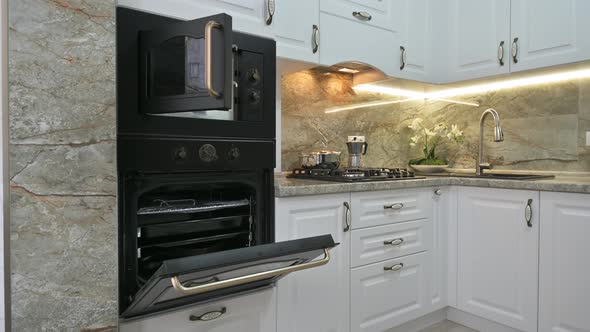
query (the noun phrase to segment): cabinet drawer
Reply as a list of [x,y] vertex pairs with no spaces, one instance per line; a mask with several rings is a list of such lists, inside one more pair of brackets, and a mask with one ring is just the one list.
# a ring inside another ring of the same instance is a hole
[[351,256],[351,266],[355,267],[377,262],[402,256],[412,254],[431,249],[430,247],[432,240],[432,223],[428,218],[419,220],[374,227],[357,230],[352,231]]
[[[351,273],[351,332],[381,332],[414,319],[426,313],[428,300],[428,284],[426,278],[428,274],[428,257],[427,252],[421,253],[353,269]],[[398,269],[403,264],[399,270],[385,270],[391,268]]]
[[[185,332],[203,331],[216,332],[238,331],[243,332],[276,331],[276,296],[274,287],[265,290],[254,292],[249,294],[225,299],[191,307],[169,313],[153,316],[147,318],[120,323],[120,332],[160,332],[164,331]],[[191,320],[191,315],[197,317],[206,314],[210,316],[218,315],[220,312],[224,312],[218,317],[207,321]]]
[[390,191],[371,192],[361,193],[353,193],[351,197],[353,229],[382,225],[393,223],[420,219],[430,217],[433,203],[429,190],[420,188],[422,189],[409,189]]
[[[401,26],[399,16],[400,7],[394,8],[396,1],[369,0],[320,0],[320,9],[321,11],[363,24],[398,32]],[[366,15],[371,15],[368,20]]]

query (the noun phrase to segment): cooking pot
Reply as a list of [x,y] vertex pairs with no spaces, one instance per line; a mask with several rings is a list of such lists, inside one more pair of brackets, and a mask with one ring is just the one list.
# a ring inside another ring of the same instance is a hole
[[316,168],[337,169],[340,165],[340,158],[341,152],[333,150],[315,150],[308,153],[301,153],[301,163],[302,167],[307,168]]

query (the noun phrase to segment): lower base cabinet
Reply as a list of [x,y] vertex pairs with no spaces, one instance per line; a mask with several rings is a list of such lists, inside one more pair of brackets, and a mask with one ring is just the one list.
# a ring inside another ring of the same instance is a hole
[[[238,331],[243,332],[277,332],[276,325],[276,287],[271,288],[195,306],[168,313],[133,321],[121,322],[119,332],[161,332],[165,331],[176,332],[193,332],[197,331],[218,332]],[[204,320],[199,320],[203,315],[207,315]]]
[[356,268],[351,271],[351,332],[381,332],[426,314],[430,298],[428,288],[430,269],[429,256],[427,252],[420,253]]
[[541,217],[539,292],[539,332],[590,332],[590,242],[588,238],[590,234],[590,195],[586,194],[554,193],[545,192],[541,194]]

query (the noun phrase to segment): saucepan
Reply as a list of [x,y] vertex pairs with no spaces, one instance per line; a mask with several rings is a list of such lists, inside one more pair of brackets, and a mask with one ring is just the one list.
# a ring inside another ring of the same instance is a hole
[[310,152],[300,154],[302,167],[307,168],[314,168],[337,169],[340,165],[340,158],[341,152],[333,150],[315,150]]

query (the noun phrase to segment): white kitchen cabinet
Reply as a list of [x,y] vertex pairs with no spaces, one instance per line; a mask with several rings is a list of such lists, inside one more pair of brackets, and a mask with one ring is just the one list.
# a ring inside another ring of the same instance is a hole
[[365,63],[371,65],[392,76],[399,72],[399,35],[389,30],[379,28],[366,24],[349,20],[336,16],[322,12],[320,12],[320,64],[328,66],[344,62],[349,62],[353,61]]
[[[458,207],[458,309],[527,332],[537,332],[537,327],[539,236],[539,193],[535,191],[509,190],[482,188],[466,188],[459,189]],[[530,224],[525,221],[527,213],[530,217]]]
[[442,187],[431,189],[431,201],[433,205],[433,210],[431,223],[433,228],[432,236],[430,242],[429,256],[431,256],[432,272],[429,277],[430,285],[430,311],[434,311],[445,307],[449,304],[448,297],[448,270],[457,266],[451,264],[457,262],[449,256],[449,226],[453,218],[456,218],[456,188],[452,187]]
[[320,33],[315,31],[319,28],[319,0],[293,1],[280,1],[276,1],[275,13],[271,25],[272,25],[277,46],[277,56],[302,61],[313,63],[318,63],[320,47],[314,49],[315,43],[315,34]]
[[[120,332],[160,332],[164,331],[185,332],[203,331],[214,332],[232,332],[236,331],[245,332],[271,332],[276,331],[276,296],[275,287],[258,291],[243,295],[219,300],[171,312],[133,321],[121,322],[119,328]],[[208,318],[217,317],[210,320],[199,320],[194,318],[208,314]]]
[[240,31],[262,36],[272,37],[272,27],[266,24],[266,19],[268,15],[268,0],[169,0],[165,1],[157,0],[117,0],[118,5],[186,20],[194,19],[222,13],[232,16],[233,30]]
[[402,78],[420,81],[431,81],[431,61],[432,53],[431,28],[432,16],[431,6],[432,0],[394,0],[394,7],[399,9],[399,19],[401,24],[399,41],[400,45],[399,50],[399,57],[400,71],[397,77]]
[[299,272],[285,277],[278,282],[278,330],[282,332],[349,332],[349,280],[350,258],[350,230],[345,231],[346,223],[346,208],[343,203],[350,201],[350,193],[343,194],[281,198],[276,198],[276,241],[281,241],[330,234],[339,245],[330,251],[332,260],[326,265],[321,267]]
[[397,32],[399,30],[400,24],[398,20],[399,10],[394,1],[374,0],[320,0],[320,10],[326,13],[366,25]]
[[440,36],[447,39],[447,50],[448,54],[447,65],[448,71],[444,73],[444,82],[450,82],[510,73],[510,0],[448,0],[449,5],[448,26],[449,31],[447,36]]
[[587,238],[590,233],[590,195],[585,194],[555,193],[545,192],[541,194],[540,220],[541,232],[540,238],[539,332],[590,332],[590,313],[589,309],[590,289],[590,243]]
[[429,299],[428,280],[430,262],[428,261],[429,257],[426,252],[420,253],[356,268],[351,271],[351,332],[381,332],[419,317],[427,312]]
[[590,30],[590,20],[588,16],[590,12],[590,1],[584,0],[511,0],[511,40],[513,51],[516,55],[517,63],[512,59],[511,68],[513,72],[575,62],[590,59],[590,40],[587,35]]

